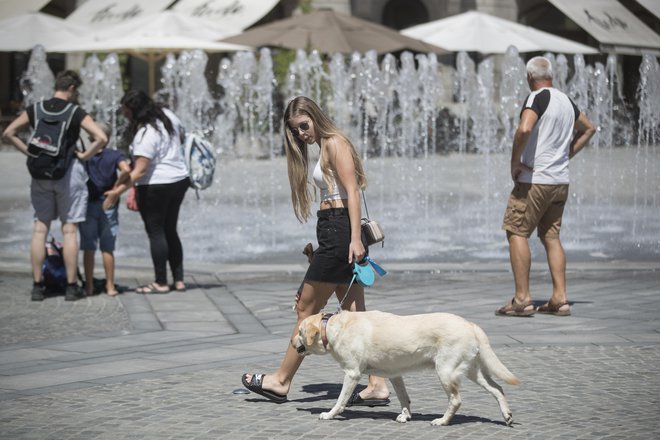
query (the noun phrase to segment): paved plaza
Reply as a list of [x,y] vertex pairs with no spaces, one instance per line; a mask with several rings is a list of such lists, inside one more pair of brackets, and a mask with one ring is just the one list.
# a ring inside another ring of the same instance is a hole
[[[188,292],[146,296],[128,292],[113,298],[101,295],[66,303],[61,296],[31,303],[27,256],[0,254],[0,439],[291,439],[314,438],[341,439],[434,439],[438,438],[641,439],[660,438],[660,263],[605,262],[569,264],[568,280],[573,317],[537,315],[531,318],[495,317],[493,311],[511,296],[512,278],[507,264],[384,264],[390,273],[366,292],[368,308],[406,314],[443,311],[457,313],[479,324],[487,333],[500,359],[523,381],[519,386],[503,385],[515,418],[513,427],[505,427],[494,398],[470,381],[463,381],[463,404],[449,427],[433,427],[429,423],[446,409],[446,397],[431,370],[405,376],[412,402],[413,419],[405,425],[393,421],[399,410],[396,399],[386,408],[350,408],[336,420],[319,421],[318,414],[332,407],[341,387],[342,373],[330,356],[310,356],[304,361],[285,404],[276,405],[254,394],[238,394],[242,372],[268,372],[276,368],[287,343],[295,316],[291,308],[293,296],[303,274],[304,265],[188,265],[187,274]],[[118,268],[118,284],[131,288],[151,280],[149,261],[123,261]],[[549,293],[549,275],[543,264],[533,265],[532,288],[539,304]],[[327,309],[337,307],[334,298]]]

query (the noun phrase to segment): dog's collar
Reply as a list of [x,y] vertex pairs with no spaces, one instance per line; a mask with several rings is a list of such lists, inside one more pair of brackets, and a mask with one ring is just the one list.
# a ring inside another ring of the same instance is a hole
[[334,313],[324,313],[322,317],[321,324],[321,338],[324,348],[327,352],[327,347],[329,342],[327,336],[327,325],[330,318],[336,314]]

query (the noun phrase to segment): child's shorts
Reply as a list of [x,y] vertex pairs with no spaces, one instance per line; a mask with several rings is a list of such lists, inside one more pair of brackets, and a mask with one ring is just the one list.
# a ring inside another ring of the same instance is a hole
[[102,207],[103,200],[98,201],[89,201],[86,220],[79,224],[79,228],[81,241],[80,246],[80,250],[96,250],[98,242],[101,252],[114,252],[118,229],[118,206],[104,211]]

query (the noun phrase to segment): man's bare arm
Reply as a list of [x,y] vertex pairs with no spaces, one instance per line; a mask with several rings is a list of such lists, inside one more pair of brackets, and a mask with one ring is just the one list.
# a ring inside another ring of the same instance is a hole
[[595,128],[591,122],[584,113],[581,112],[575,123],[576,132],[570,146],[569,155],[570,159],[585,147],[587,143],[596,132]]

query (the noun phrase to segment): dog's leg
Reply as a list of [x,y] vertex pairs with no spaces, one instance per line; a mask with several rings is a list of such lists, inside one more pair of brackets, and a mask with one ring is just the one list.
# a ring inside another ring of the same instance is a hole
[[337,401],[333,408],[328,412],[321,413],[318,419],[325,420],[331,419],[343,412],[350,397],[359,381],[361,375],[360,373],[354,374],[345,373],[344,380],[341,392]]
[[470,369],[467,375],[469,379],[470,379],[481,386],[495,397],[498,403],[506,424],[509,426],[513,423],[512,413],[509,407],[502,388],[486,373],[482,371],[480,367],[476,366],[475,368]]
[[440,366],[436,366],[436,370],[442,386],[446,393],[449,401],[447,409],[442,418],[435,419],[430,423],[435,426],[444,425],[448,425],[450,421],[462,404],[459,392],[459,381],[455,374],[456,369],[444,367],[444,369],[440,369]]
[[400,423],[405,423],[410,420],[411,420],[410,399],[404,384],[403,378],[400,376],[396,377],[390,378],[390,381],[394,389],[398,399],[401,405],[402,411],[395,420]]

